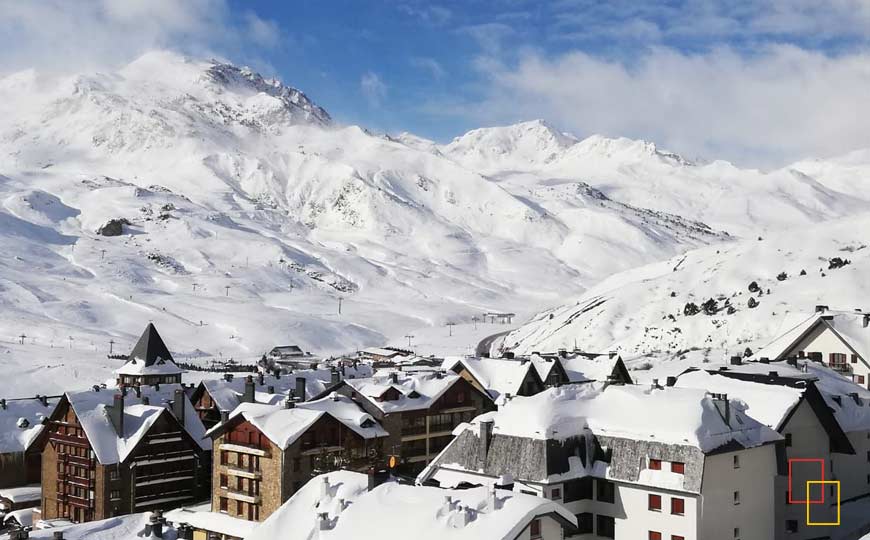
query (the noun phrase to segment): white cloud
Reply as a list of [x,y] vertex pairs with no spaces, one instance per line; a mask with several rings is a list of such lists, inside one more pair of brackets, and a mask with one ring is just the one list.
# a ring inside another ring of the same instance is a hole
[[499,22],[493,22],[460,27],[458,30],[459,33],[467,35],[474,39],[483,50],[489,54],[494,54],[500,52],[502,47],[502,42],[507,38],[515,33],[513,29],[510,25]]
[[440,79],[444,77],[445,71],[439,62],[432,58],[426,57],[414,57],[410,59],[411,65],[419,69],[427,72],[435,79]]
[[448,22],[452,17],[452,11],[445,7],[433,4],[427,5],[421,5],[405,4],[399,6],[399,9],[408,15],[415,17],[428,24],[436,26],[440,26]]
[[370,105],[375,107],[380,106],[387,93],[387,87],[382,81],[378,75],[370,71],[365,73],[361,77],[360,84],[361,90],[364,96],[368,101]]
[[870,109],[867,105],[867,90],[870,86],[870,51],[832,56],[791,46],[768,45],[749,58],[724,47],[700,54],[684,54],[668,48],[655,48],[633,60],[631,66],[575,51],[550,59],[540,53],[526,54],[514,66],[486,57],[476,63],[487,79],[487,88],[480,102],[466,103],[454,109],[455,114],[473,115],[480,123],[509,122],[541,116],[579,135],[600,134],[650,139],[669,149],[695,156],[722,157],[744,163],[764,165],[782,164],[808,156],[827,156],[870,145]]
[[157,48],[168,48],[195,55],[234,54],[246,50],[250,46],[273,46],[279,38],[275,24],[248,13],[239,21],[235,20],[225,0],[78,0],[71,2],[64,0],[41,0],[37,2],[22,2],[18,0],[0,0],[0,32],[6,45],[0,49],[0,71],[11,71],[32,67],[49,70],[73,71],[109,67],[128,61],[146,51]]

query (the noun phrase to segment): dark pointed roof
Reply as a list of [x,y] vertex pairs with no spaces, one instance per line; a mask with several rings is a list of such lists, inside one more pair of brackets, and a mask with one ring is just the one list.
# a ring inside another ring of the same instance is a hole
[[150,322],[134,347],[129,356],[129,360],[145,360],[145,366],[152,366],[160,359],[167,361],[174,361],[171,354],[156,329]]

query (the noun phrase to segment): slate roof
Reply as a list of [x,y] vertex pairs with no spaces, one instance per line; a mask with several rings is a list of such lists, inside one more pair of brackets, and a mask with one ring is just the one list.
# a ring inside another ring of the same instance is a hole
[[171,354],[153,324],[149,323],[128,357],[127,363],[118,370],[117,374],[128,375],[142,375],[179,374],[183,371],[175,364]]

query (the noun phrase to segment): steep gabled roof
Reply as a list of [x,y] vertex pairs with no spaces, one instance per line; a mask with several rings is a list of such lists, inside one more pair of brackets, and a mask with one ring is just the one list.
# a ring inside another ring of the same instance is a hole
[[116,372],[123,375],[143,375],[174,374],[181,373],[181,369],[175,364],[171,354],[153,324],[149,323],[128,357],[127,363]]
[[543,387],[541,379],[532,361],[524,360],[481,358],[466,358],[448,357],[442,364],[442,368],[458,373],[464,368],[494,400],[506,394],[519,395],[525,383],[529,377]]

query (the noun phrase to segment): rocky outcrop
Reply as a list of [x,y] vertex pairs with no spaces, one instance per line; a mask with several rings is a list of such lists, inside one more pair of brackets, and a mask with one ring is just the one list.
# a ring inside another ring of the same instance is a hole
[[129,227],[130,223],[126,218],[115,218],[110,220],[98,228],[97,233],[103,236],[118,236],[122,235],[124,231],[123,229],[125,225]]

